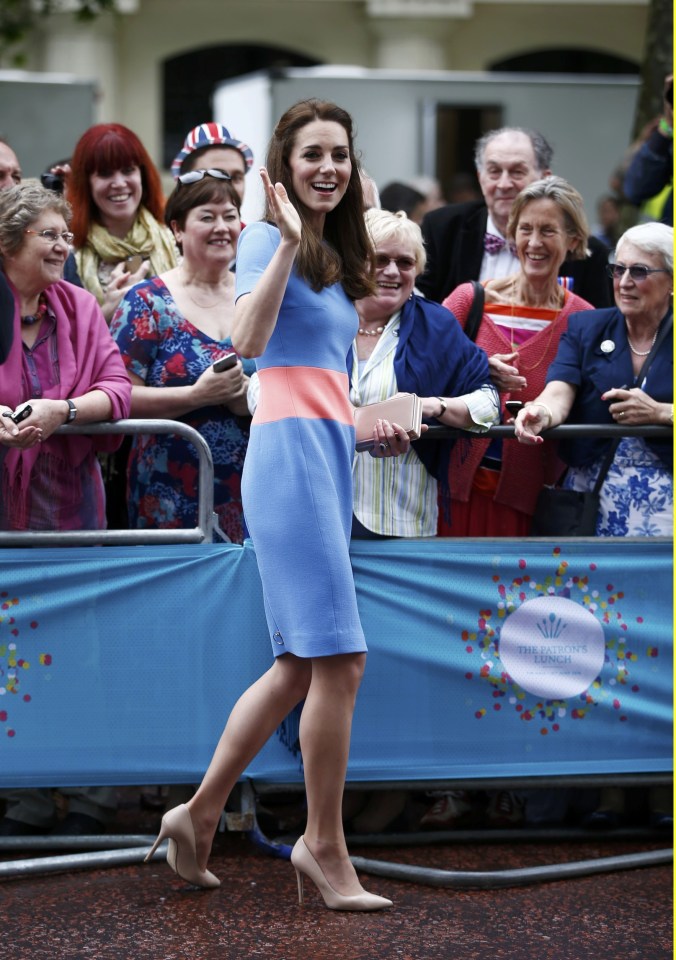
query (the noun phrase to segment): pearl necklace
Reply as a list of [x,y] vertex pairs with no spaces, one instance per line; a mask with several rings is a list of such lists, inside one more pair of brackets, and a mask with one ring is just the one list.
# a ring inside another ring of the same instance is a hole
[[369,330],[359,327],[358,332],[360,335],[369,336],[375,336],[379,335],[383,333],[385,328],[384,326],[380,326],[373,330]]
[[627,331],[627,339],[631,352],[636,356],[640,357],[644,357],[649,355],[656,340],[657,336],[658,330],[656,330],[651,342],[650,348],[645,351],[638,351],[634,346]]

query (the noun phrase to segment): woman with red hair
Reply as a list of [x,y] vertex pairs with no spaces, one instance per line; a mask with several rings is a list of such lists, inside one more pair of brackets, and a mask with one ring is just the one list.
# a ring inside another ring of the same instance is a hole
[[[117,122],[93,125],[79,138],[69,165],[57,165],[51,172],[64,175],[67,198],[73,208],[71,224],[77,269],[84,288],[95,296],[109,325],[117,308],[127,291],[146,277],[150,278],[174,268],[178,261],[178,251],[172,233],[163,222],[165,204],[159,173],[137,135]],[[128,524],[126,497],[127,463],[132,441],[126,437],[121,448],[103,461],[108,526],[113,529],[126,528]]]
[[163,223],[164,201],[159,173],[137,135],[119,123],[93,125],[84,133],[76,145],[67,175],[67,195],[73,209],[72,225],[77,266],[84,287],[96,296],[108,323],[126,290],[147,276],[154,276],[177,265],[177,250],[171,233]]

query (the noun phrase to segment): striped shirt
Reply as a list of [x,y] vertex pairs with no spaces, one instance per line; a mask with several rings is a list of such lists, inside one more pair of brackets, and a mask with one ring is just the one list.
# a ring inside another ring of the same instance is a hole
[[[405,537],[429,537],[437,534],[437,481],[427,470],[412,447],[405,455],[389,458],[373,458],[367,453],[356,454],[353,463],[354,514],[364,527],[382,536]],[[365,361],[358,361],[356,339],[353,345],[353,364],[350,400],[356,407],[385,400],[398,392],[394,368],[394,356],[397,348],[400,315],[398,311],[389,320],[371,356]],[[493,388],[488,386],[463,396],[473,422],[472,432],[483,433],[498,420],[499,416]]]

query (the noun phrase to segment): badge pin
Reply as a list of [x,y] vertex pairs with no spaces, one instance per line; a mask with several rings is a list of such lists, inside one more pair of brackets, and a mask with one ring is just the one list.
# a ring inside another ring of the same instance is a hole
[[600,346],[601,351],[606,354],[610,353],[615,350],[615,345],[614,341],[610,340],[604,340]]

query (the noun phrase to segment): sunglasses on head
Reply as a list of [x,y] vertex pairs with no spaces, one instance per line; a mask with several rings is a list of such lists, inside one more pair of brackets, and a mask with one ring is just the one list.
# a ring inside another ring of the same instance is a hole
[[669,271],[661,268],[650,268],[644,265],[638,264],[629,266],[619,263],[609,263],[606,267],[607,272],[610,277],[615,280],[621,280],[627,270],[631,279],[635,282],[640,283],[645,281],[650,274],[661,272],[669,273]]
[[189,185],[199,182],[207,176],[220,180],[231,181],[231,176],[223,170],[215,169],[194,170],[178,176],[177,181],[179,185]]

